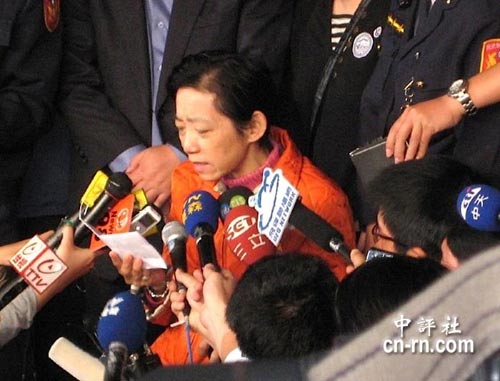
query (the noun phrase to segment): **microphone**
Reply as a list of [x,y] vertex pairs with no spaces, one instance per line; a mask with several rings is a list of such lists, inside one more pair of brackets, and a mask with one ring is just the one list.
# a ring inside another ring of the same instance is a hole
[[458,196],[456,206],[460,215],[469,226],[480,231],[496,232],[500,232],[500,191],[494,187],[483,184],[474,184],[463,189]]
[[292,225],[324,250],[337,252],[350,262],[350,250],[344,242],[342,234],[321,217],[301,203],[300,199],[298,199],[295,204],[291,212],[289,222]]
[[128,353],[127,348],[122,342],[114,341],[110,343],[108,352],[107,357],[107,361],[104,376],[104,381],[122,381],[126,380],[125,374],[127,366],[127,361]]
[[[169,221],[164,227],[162,231],[162,239],[164,243],[168,248],[174,270],[174,277],[178,291],[187,290],[187,287],[182,283],[177,281],[175,274],[175,270],[178,268],[187,273],[186,248],[187,232],[183,225],[177,221]],[[186,338],[186,342],[190,363],[193,363],[193,358],[190,335],[189,315],[191,310],[191,307],[186,298],[184,302],[184,307],[183,311],[184,319],[183,323],[185,328]]]
[[80,381],[86,381],[103,380],[105,371],[104,365],[96,358],[81,349],[64,337],[61,337],[55,341],[48,352],[48,357],[64,370]]
[[97,327],[97,332],[98,340],[102,348],[106,350],[108,355],[105,370],[105,380],[109,381],[114,380],[121,380],[125,371],[127,364],[126,360],[129,353],[136,353],[144,346],[146,335],[147,325],[145,313],[140,296],[126,291],[117,294],[107,302],[101,314]]
[[[107,180],[104,191],[99,196],[90,211],[80,219],[80,210],[66,220],[74,227],[74,242],[76,243],[83,238],[86,232],[86,228],[85,224],[95,225],[119,200],[127,195],[132,190],[132,183],[126,174],[119,172],[112,174]],[[5,305],[23,290],[27,285],[23,282],[23,278],[12,271],[9,271],[8,275],[10,279],[0,287],[0,305]],[[62,239],[64,226],[60,226],[55,233],[45,240],[45,244],[52,250],[56,250]],[[37,245],[41,250],[45,251],[44,245]],[[37,274],[38,279],[42,274]]]
[[[102,217],[121,199],[131,192],[132,186],[132,182],[128,176],[122,172],[111,173],[106,183],[105,189],[97,199],[93,207],[80,219],[80,211],[78,211],[67,219],[74,227],[74,240],[76,243],[83,238],[86,232],[86,224],[93,226],[97,224]],[[62,232],[63,228],[61,225],[53,235],[45,241],[53,250],[58,247],[62,239]]]
[[109,348],[111,342],[116,341],[123,343],[131,354],[141,349],[145,341],[147,325],[145,314],[140,296],[132,294],[128,290],[117,294],[107,302],[101,314],[97,327],[97,335],[101,346],[105,349]]
[[248,205],[248,201],[249,197],[253,195],[252,191],[246,187],[242,186],[236,186],[225,191],[218,199],[220,206],[220,214],[222,221],[224,221],[228,213],[234,208],[241,205]]
[[[174,271],[178,268],[187,273],[186,246],[186,242],[188,235],[183,225],[177,221],[171,221],[164,225],[162,232],[162,238],[163,242],[168,248],[174,270]],[[177,283],[177,290],[186,290],[186,286],[181,283]]]
[[219,204],[217,200],[208,192],[199,190],[191,193],[185,200],[182,217],[186,230],[196,241],[201,267],[203,267],[210,262],[218,269],[213,236],[218,226]]
[[272,255],[276,252],[276,248],[266,235],[259,232],[257,223],[258,217],[257,211],[253,208],[247,205],[239,205],[230,210],[225,219],[225,235],[228,246],[239,259],[249,265],[268,255]]

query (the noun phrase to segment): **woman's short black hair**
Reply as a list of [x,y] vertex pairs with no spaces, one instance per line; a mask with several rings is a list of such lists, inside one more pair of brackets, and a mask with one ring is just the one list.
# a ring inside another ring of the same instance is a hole
[[205,51],[197,54],[186,56],[183,60],[174,70],[168,81],[167,89],[170,95],[175,97],[179,88],[188,87],[200,91],[206,92],[216,95],[215,106],[219,112],[234,121],[239,130],[244,130],[255,111],[262,111],[268,120],[268,127],[260,143],[269,146],[269,126],[275,119],[276,90],[269,70],[263,65],[245,56],[221,51]]

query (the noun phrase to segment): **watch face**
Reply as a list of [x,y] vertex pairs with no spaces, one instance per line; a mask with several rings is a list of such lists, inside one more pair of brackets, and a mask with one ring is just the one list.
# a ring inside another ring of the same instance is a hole
[[451,94],[455,94],[461,91],[465,90],[466,86],[465,85],[465,81],[462,79],[458,79],[452,83],[449,89],[449,93]]

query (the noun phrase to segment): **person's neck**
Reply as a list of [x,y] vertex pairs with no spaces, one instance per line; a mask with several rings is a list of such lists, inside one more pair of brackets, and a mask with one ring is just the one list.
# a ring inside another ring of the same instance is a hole
[[332,9],[332,13],[335,15],[339,15],[346,14],[353,15],[361,2],[361,0],[334,0],[333,2]]
[[255,165],[248,166],[252,168],[241,175],[224,176],[221,181],[229,188],[237,186],[244,186],[253,191],[262,181],[262,176],[263,172],[266,167],[273,167],[277,163],[280,156],[280,148],[278,143],[272,142],[273,149],[269,152],[264,149],[260,150],[258,155],[251,155],[256,158],[254,160]]

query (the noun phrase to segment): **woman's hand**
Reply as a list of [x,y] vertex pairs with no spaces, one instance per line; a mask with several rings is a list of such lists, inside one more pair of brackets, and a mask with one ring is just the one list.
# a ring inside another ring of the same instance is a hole
[[122,258],[115,252],[111,251],[109,255],[113,264],[124,279],[125,282],[138,288],[145,287],[151,287],[155,293],[161,294],[167,286],[167,272],[163,269],[145,269],[143,265],[143,261],[141,257],[136,257],[131,254],[127,254]]

